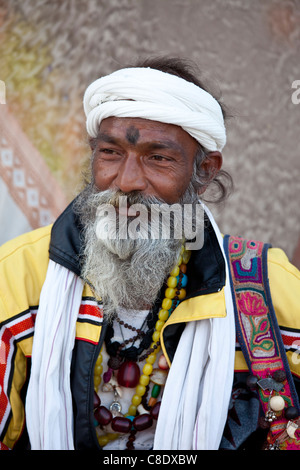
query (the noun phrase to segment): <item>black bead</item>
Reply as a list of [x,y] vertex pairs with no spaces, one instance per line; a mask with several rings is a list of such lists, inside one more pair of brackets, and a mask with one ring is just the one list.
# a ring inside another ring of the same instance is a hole
[[249,375],[246,380],[246,385],[251,389],[255,389],[257,386],[258,379],[257,377],[253,375]]
[[278,382],[284,382],[286,379],[286,375],[285,371],[281,370],[278,370],[274,372],[272,376],[275,381]]
[[285,409],[285,415],[286,419],[291,420],[295,419],[299,416],[298,412],[296,408],[292,406],[290,406]]
[[108,361],[108,365],[111,369],[116,370],[120,367],[122,361],[119,358],[115,357],[110,357]]
[[270,427],[270,423],[267,421],[266,421],[265,417],[261,416],[263,417],[260,417],[258,423],[260,428],[263,429],[269,429]]

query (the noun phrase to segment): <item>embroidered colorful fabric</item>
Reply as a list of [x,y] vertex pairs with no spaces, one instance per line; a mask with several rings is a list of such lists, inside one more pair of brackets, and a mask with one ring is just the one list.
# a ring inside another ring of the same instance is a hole
[[[272,394],[279,395],[284,399],[284,410],[276,413],[276,419],[271,423],[267,441],[270,448],[291,449],[300,448],[300,437],[297,432],[293,439],[289,437],[286,431],[289,421],[284,415],[286,408],[294,406],[300,416],[298,397],[294,385],[272,303],[268,281],[267,266],[267,251],[270,246],[258,241],[248,240],[239,237],[225,236],[224,245],[227,258],[228,257],[236,319],[237,341],[239,342],[249,369],[258,380],[258,385],[257,389],[264,414],[266,415],[269,409],[269,405]],[[279,371],[284,371],[286,378],[278,385],[278,389],[274,390],[265,379],[270,379]]]

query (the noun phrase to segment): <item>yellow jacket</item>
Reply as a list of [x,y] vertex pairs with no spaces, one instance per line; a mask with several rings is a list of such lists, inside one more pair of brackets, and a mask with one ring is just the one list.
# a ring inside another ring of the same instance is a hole
[[[52,226],[48,226],[23,235],[0,247],[0,441],[3,448],[23,447],[22,435],[26,437],[24,405],[24,399],[28,377],[34,330],[34,323],[39,303],[39,297],[45,279],[49,258],[49,251]],[[300,272],[290,264],[282,249],[270,248],[268,252],[268,271],[272,299],[291,371],[297,384],[300,376],[300,360],[297,353],[300,339]],[[161,336],[162,347],[169,362],[172,360],[172,345],[169,344],[171,336],[176,340],[185,323],[208,318],[225,316],[225,301],[223,288],[211,292],[209,287],[202,295],[195,295],[188,298],[177,307],[163,328]],[[79,354],[81,365],[92,373],[97,349],[102,340],[103,332],[101,321],[93,309],[95,301],[89,289],[86,285],[83,294],[83,306],[82,314],[77,323],[76,336],[76,358]],[[78,442],[76,449],[97,447],[97,439],[83,430],[91,426],[89,417],[84,415],[83,411],[78,410],[77,415]],[[91,392],[84,380],[78,376],[78,368],[74,366],[74,378],[72,382],[75,399],[84,409],[91,401]],[[240,374],[247,373],[248,369],[242,353],[237,345],[235,364],[235,371]],[[86,305],[95,317],[95,321],[88,315],[84,317]],[[54,250],[54,258],[59,252]]]

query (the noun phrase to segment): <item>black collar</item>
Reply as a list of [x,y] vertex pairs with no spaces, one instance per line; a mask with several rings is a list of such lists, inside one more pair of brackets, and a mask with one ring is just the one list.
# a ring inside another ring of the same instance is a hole
[[[217,238],[210,221],[206,218],[204,237],[204,246],[199,250],[193,250],[191,258],[188,264],[188,280],[187,298],[210,293],[216,292],[222,288],[225,284],[225,262]],[[63,266],[80,276],[80,256],[82,244],[82,228],[78,219],[73,210],[73,205],[74,201],[72,201],[62,214],[58,218],[52,227],[49,254],[50,259]]]

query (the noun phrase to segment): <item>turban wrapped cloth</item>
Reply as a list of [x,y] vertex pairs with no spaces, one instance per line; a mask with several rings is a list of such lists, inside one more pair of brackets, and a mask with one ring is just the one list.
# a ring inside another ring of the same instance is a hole
[[206,91],[192,83],[177,76],[154,69],[140,67],[142,68],[125,68],[98,79],[89,85],[84,94],[83,105],[86,118],[86,126],[89,136],[95,138],[98,134],[100,124],[103,119],[110,117],[120,117],[141,118],[179,126],[193,137],[208,151],[222,150],[226,142],[226,131],[221,107],[216,99]]

